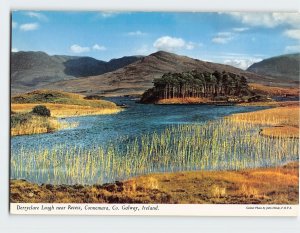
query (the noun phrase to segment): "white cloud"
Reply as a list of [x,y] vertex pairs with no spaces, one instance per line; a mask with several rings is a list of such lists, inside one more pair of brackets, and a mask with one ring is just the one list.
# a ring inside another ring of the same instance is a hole
[[234,59],[228,59],[224,60],[224,62],[222,63],[229,65],[242,69],[246,70],[248,67],[254,63],[261,61],[263,60],[260,58],[248,58],[250,59],[244,58],[236,58]]
[[102,51],[106,50],[106,47],[102,45],[96,44],[94,44],[92,48],[94,50]]
[[237,28],[233,28],[232,30],[235,32],[243,32],[249,30],[249,28],[247,27],[241,27]]
[[221,44],[225,44],[232,40],[234,37],[233,33],[229,32],[218,32],[216,36],[212,38],[212,42],[214,43]]
[[77,44],[75,44],[70,47],[71,52],[76,53],[80,53],[89,52],[90,50],[90,48],[88,47],[83,47]]
[[285,51],[285,52],[290,53],[299,53],[300,51],[300,44],[296,45],[292,45],[286,46]]
[[284,35],[292,39],[300,40],[300,29],[291,29],[284,31]]
[[235,13],[226,13],[244,24],[252,26],[258,26],[270,28],[273,28],[277,26],[286,24],[295,27],[299,27],[300,23],[300,14],[296,13],[242,13],[233,12]]
[[184,39],[180,38],[172,37],[168,36],[164,36],[159,38],[153,43],[153,47],[158,50],[162,50],[166,51],[173,52],[177,50],[184,49],[191,50],[195,48],[196,46],[196,44],[192,42],[186,42]]
[[139,30],[136,31],[128,32],[127,35],[132,36],[144,36],[148,34],[144,32],[142,32]]
[[43,21],[47,21],[48,19],[44,14],[36,12],[26,12],[25,14],[30,17],[33,18],[35,18]]
[[184,48],[185,44],[185,41],[181,38],[170,37],[168,36],[164,36],[159,38],[154,42],[153,46],[157,49],[160,50],[172,51],[176,51],[175,50]]
[[12,47],[11,52],[17,52],[20,51],[16,48],[13,48]]
[[18,23],[14,21],[13,20],[11,24],[13,29],[17,28],[18,24]]
[[37,30],[39,28],[39,24],[37,23],[28,23],[24,24],[21,24],[20,26],[20,30],[25,31],[30,31]]

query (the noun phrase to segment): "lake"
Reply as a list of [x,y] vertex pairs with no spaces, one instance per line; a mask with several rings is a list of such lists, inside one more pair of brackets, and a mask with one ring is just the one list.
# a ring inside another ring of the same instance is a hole
[[298,159],[298,141],[290,139],[279,140],[272,138],[260,137],[258,126],[238,125],[219,120],[226,116],[236,113],[247,112],[264,109],[267,107],[196,105],[164,105],[140,104],[130,97],[107,98],[118,104],[123,104],[128,107],[118,114],[76,117],[61,119],[70,122],[79,122],[79,126],[75,128],[62,130],[52,133],[12,137],[11,142],[11,178],[21,178],[38,183],[73,184],[78,183],[87,184],[111,182],[137,175],[157,172],[191,170],[208,170],[241,169],[249,167],[271,166]]
[[74,117],[65,119],[70,122],[78,122],[79,126],[73,129],[68,129],[46,134],[29,135],[13,137],[11,140],[11,147],[14,152],[20,149],[44,147],[52,147],[58,144],[64,144],[67,146],[72,146],[74,145],[88,148],[95,145],[108,143],[108,141],[123,137],[135,137],[146,133],[150,133],[154,131],[159,132],[171,125],[184,124],[202,124],[207,121],[216,119],[236,113],[247,112],[264,109],[267,107],[224,106],[204,105],[165,105],[143,104],[136,103],[134,99],[127,97],[106,98],[118,104],[124,104],[129,107],[117,114],[113,115],[105,115]]

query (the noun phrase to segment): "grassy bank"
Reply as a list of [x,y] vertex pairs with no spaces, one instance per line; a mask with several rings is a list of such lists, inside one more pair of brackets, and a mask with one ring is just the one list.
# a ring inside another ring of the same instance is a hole
[[241,106],[257,106],[274,107],[280,107],[295,106],[299,106],[299,101],[267,101],[263,102],[257,101],[259,102],[251,102],[239,103],[236,105]]
[[296,104],[286,104],[286,106],[280,107],[248,113],[235,114],[229,118],[236,122],[240,122],[256,124],[261,126],[261,134],[266,136],[279,137],[290,137],[299,138],[299,110],[300,112],[299,102]]
[[270,86],[254,83],[250,83],[249,85],[251,90],[258,94],[266,95],[271,96],[299,96],[299,88],[295,87],[282,87]]
[[78,123],[69,123],[64,121],[60,121],[57,119],[53,117],[44,117],[36,115],[29,113],[13,113],[11,116],[11,136],[24,135],[34,134],[47,133],[66,128],[76,127]]
[[[54,117],[65,117],[78,116],[93,115],[114,114],[120,112],[120,108],[116,107],[100,107],[84,106],[80,105],[62,104],[44,103],[40,103],[45,106],[51,111],[51,115]],[[31,111],[35,106],[40,104],[36,103],[32,104],[28,104],[13,104],[11,105],[12,111],[17,112],[21,112],[23,113]]]
[[[13,114],[11,116],[11,136],[30,134],[47,133],[64,128],[75,127],[76,123],[71,124],[65,121],[58,120],[56,117],[64,117],[77,116],[90,115],[113,114],[120,112],[122,110],[115,104],[109,101],[94,99],[89,99],[81,95],[58,91],[46,90],[39,90],[20,95],[14,96],[11,99],[11,110]],[[42,105],[49,109],[51,113],[51,117],[42,117],[31,114],[32,109],[38,105]]]
[[197,97],[189,97],[185,98],[176,98],[164,99],[158,100],[156,104],[198,104],[209,103],[213,101],[208,98],[201,97],[203,98]]
[[121,111],[121,108],[114,103],[109,101],[94,99],[89,99],[82,95],[64,92],[60,91],[46,90],[38,90],[32,92],[12,97],[11,110],[15,112],[22,112],[22,113],[31,111],[34,106],[39,105],[44,105],[50,109],[52,116],[57,117],[79,116],[86,115],[111,114],[117,113]]
[[271,168],[249,169],[241,171],[209,171],[183,172],[156,174],[138,177],[122,182],[117,182],[112,184],[83,186],[84,185],[39,185],[20,180],[12,180],[10,186],[10,200],[14,203],[103,203],[153,203],[174,204],[178,203],[183,204],[298,204],[298,177],[299,167],[297,162],[276,168]]

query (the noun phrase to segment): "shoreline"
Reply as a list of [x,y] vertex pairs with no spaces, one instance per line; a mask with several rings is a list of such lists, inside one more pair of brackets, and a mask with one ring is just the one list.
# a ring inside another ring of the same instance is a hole
[[12,103],[11,106],[11,111],[13,111],[17,113],[22,113],[29,112],[34,106],[39,105],[43,105],[47,107],[51,112],[51,117],[63,118],[80,116],[97,115],[101,115],[114,114],[118,113],[123,110],[121,107],[117,106],[113,108],[107,108],[109,107],[104,108],[88,106],[77,105],[73,104],[48,103],[30,103],[18,104]]
[[[57,118],[61,118],[92,115],[115,114],[123,110],[113,102],[100,99],[95,99],[90,96],[85,96],[78,94],[52,90],[44,90],[38,90],[14,96],[11,97],[10,113],[11,115],[11,135],[14,136],[53,132],[60,129],[71,127],[68,123],[59,122]],[[50,113],[46,115],[40,114],[33,114],[31,110],[38,105],[43,105]]]
[[[124,110],[118,106],[111,108],[103,108],[87,106],[73,105],[63,104],[41,103],[35,103],[33,104],[11,104],[11,111],[17,114],[30,114],[31,109],[35,106],[39,105],[43,105],[50,109],[51,113],[51,117],[47,117],[31,116],[27,122],[18,125],[18,127],[11,127],[10,131],[12,137],[25,135],[29,135],[45,133],[51,133],[63,129],[76,127],[77,123],[73,122],[71,124],[65,121],[64,122],[65,118],[78,117],[88,116],[103,115],[107,115],[116,114]],[[21,108],[24,111],[20,111]]]
[[[56,185],[46,184],[40,185],[21,180],[11,180],[11,187],[12,193],[11,202],[59,202],[63,203],[67,202],[98,203],[123,203],[127,202],[132,203],[200,203],[205,204],[209,203],[238,204],[298,204],[299,161],[295,161],[281,166],[270,168],[262,168],[244,169],[236,171],[188,171],[169,173],[163,173],[149,174],[131,178],[125,181],[99,185]],[[291,107],[299,110],[299,101],[290,103],[265,110],[256,111],[255,114],[259,113],[263,117],[274,116],[273,110],[281,113]],[[238,121],[244,120],[250,123],[256,124],[252,117],[253,112],[234,114],[228,117]],[[202,189],[190,189],[187,188],[196,184]],[[281,121],[270,122],[267,117],[265,120],[270,124],[276,124]],[[279,114],[276,116],[279,118],[286,115]],[[29,193],[23,193],[22,189],[26,189]],[[261,181],[268,180],[261,186]],[[267,115],[262,111],[270,111]],[[240,119],[240,117],[248,116],[248,118]],[[297,128],[298,135],[299,137],[299,128]],[[286,116],[291,117],[291,113]],[[281,135],[280,136],[287,137],[287,135]],[[298,118],[300,114],[296,114]]]
[[101,185],[96,184],[92,185],[67,185],[39,184],[31,183],[25,180],[10,180],[10,201],[13,203],[136,203],[159,204],[298,204],[299,161],[286,164],[281,166],[268,168],[254,168],[235,171],[191,171],[168,173],[158,173],[145,175],[136,177],[123,181],[118,181]]
[[254,112],[242,113],[234,114],[227,117],[237,122],[244,122],[259,125],[261,129],[260,133],[262,136],[275,137],[299,138],[299,115],[300,107],[298,101],[293,103],[289,102],[283,104],[275,106],[271,106],[272,108],[261,110]]

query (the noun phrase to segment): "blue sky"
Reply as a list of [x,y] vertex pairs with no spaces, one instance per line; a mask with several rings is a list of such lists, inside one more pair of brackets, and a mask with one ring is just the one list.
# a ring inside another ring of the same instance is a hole
[[107,60],[124,56],[135,55],[147,55],[160,50],[172,52],[203,60],[233,65],[244,69],[253,63],[269,57],[289,53],[300,52],[300,14],[292,13],[185,13],[139,12],[82,12],[38,11],[13,11],[12,16],[12,51],[43,51],[51,55],[58,54],[81,56],[90,56],[102,60]]

